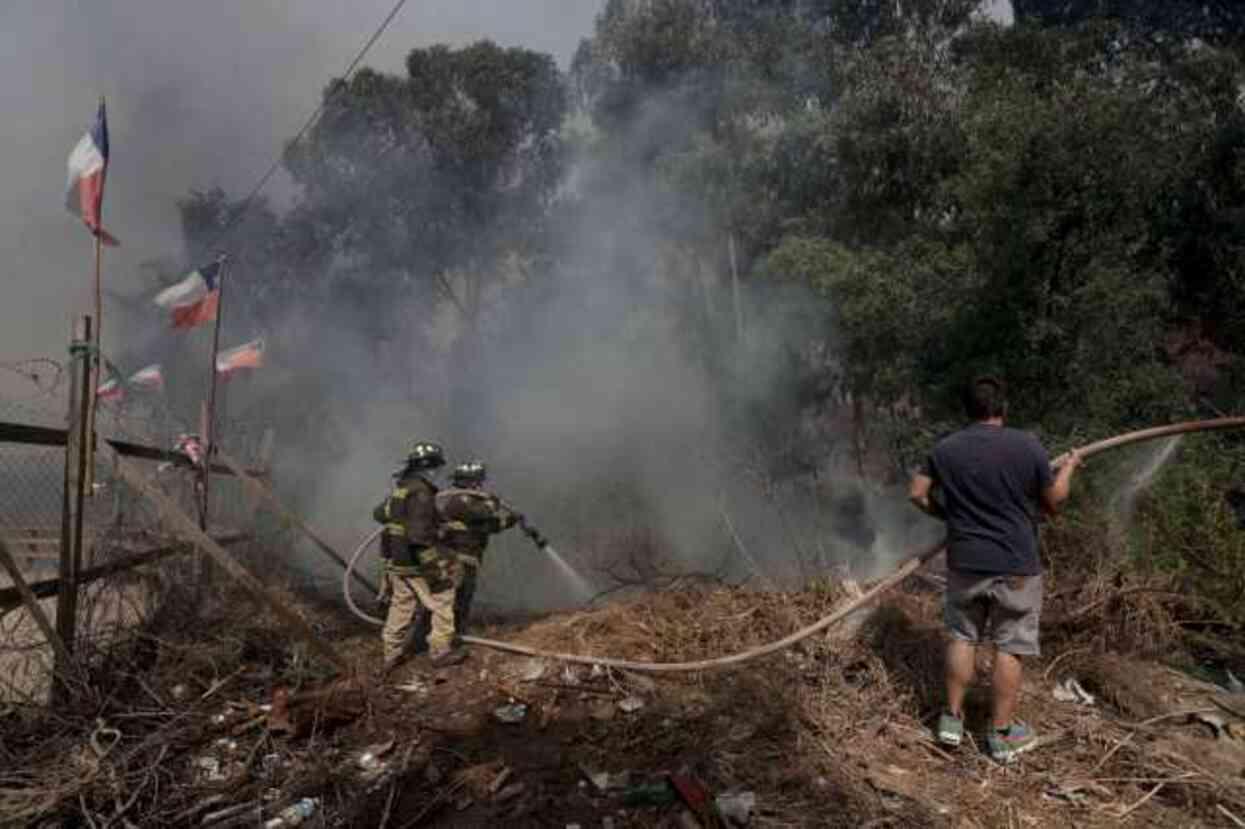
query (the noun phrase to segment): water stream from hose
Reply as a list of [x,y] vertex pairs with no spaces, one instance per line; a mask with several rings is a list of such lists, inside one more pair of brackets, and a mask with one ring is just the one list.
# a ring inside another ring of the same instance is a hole
[[1140,494],[1151,486],[1159,473],[1171,458],[1182,440],[1181,436],[1177,435],[1158,441],[1148,449],[1148,458],[1132,473],[1110,501],[1111,535],[1117,540],[1123,539],[1131,523]]
[[575,594],[572,598],[579,600],[586,600],[592,597],[593,591],[591,587],[579,572],[568,563],[557,551],[552,545],[545,544],[544,550],[551,560],[558,568],[566,580],[573,589]]

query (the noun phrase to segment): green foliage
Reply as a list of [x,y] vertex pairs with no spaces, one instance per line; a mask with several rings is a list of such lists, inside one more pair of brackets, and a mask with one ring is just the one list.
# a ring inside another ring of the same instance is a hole
[[[300,193],[287,215],[252,209],[244,224],[246,268],[269,276],[251,297],[261,316],[295,293],[348,310],[381,340],[400,327],[430,325],[432,311],[451,297],[475,325],[488,286],[504,286],[517,313],[492,333],[515,338],[549,299],[547,274],[584,249],[580,231],[608,224],[593,266],[633,293],[636,305],[619,314],[619,331],[675,330],[711,374],[727,424],[770,448],[836,407],[868,411],[884,444],[899,464],[960,417],[956,389],[969,374],[989,369],[1010,380],[1013,420],[1063,442],[1181,416],[1200,393],[1228,408],[1242,404],[1239,357],[1245,350],[1245,109],[1240,105],[1242,17],[1231,4],[1113,0],[1085,4],[1018,0],[1016,28],[974,21],[971,0],[842,3],[831,0],[609,0],[563,79],[550,57],[486,42],[463,49],[435,46],[410,52],[403,77],[366,70],[329,86],[323,119],[285,158]],[[196,257],[237,208],[220,192],[194,194],[183,206],[187,236]],[[1195,384],[1173,359],[1172,341],[1192,339],[1214,349],[1219,382]]]
[[1209,435],[1189,439],[1181,447],[1173,461],[1164,468],[1154,486],[1141,501],[1133,523],[1132,551],[1138,565],[1175,576],[1190,592],[1209,601],[1207,619],[1217,617],[1245,625],[1245,533],[1224,497],[1230,488],[1245,486],[1245,446],[1238,437]]
[[972,274],[963,259],[966,251],[916,239],[895,250],[866,249],[858,251],[824,239],[793,237],[788,239],[770,256],[766,266],[779,278],[804,283],[831,299],[832,335],[839,345],[849,389],[879,402],[890,405],[917,393],[913,383],[938,343],[941,328],[953,322],[953,305],[944,301],[947,295],[957,296],[965,290],[959,283]]
[[[1076,429],[1124,428],[1177,416],[1188,409],[1183,381],[1162,350],[1164,339],[1183,314],[1219,318],[1217,309],[1184,293],[1200,282],[1178,251],[1199,244],[1182,234],[1193,229],[1172,215],[1207,203],[1190,190],[1228,190],[1198,169],[1208,162],[1207,137],[1224,135],[1240,107],[1225,108],[1224,76],[1236,71],[1234,59],[1220,55],[1184,55],[1156,65],[1150,52],[1095,62],[1105,32],[1066,33],[981,27],[961,40],[956,65],[929,59],[918,83],[893,70],[903,55],[936,54],[917,43],[880,42],[853,69],[857,82],[832,114],[814,119],[793,140],[802,155],[822,156],[835,173],[818,180],[841,183],[835,196],[810,199],[803,229],[781,243],[765,265],[768,273],[807,284],[830,299],[852,390],[887,406],[903,399],[917,403],[935,420],[954,415],[953,389],[970,373],[986,369],[1003,373],[1011,383],[1014,419],[1060,434]],[[1210,243],[1225,264],[1211,276],[1201,269],[1200,285],[1234,309],[1238,258],[1226,234]],[[1212,143],[1210,159],[1223,156]]]
[[440,46],[413,50],[407,57],[408,78],[388,76],[368,70],[359,72],[344,87],[339,80],[327,89],[325,113],[306,139],[286,151],[286,167],[303,190],[302,213],[314,226],[322,257],[349,254],[375,271],[407,273],[423,281],[457,267],[487,270],[506,250],[530,244],[555,194],[562,172],[561,130],[567,95],[551,58],[524,49],[503,49],[488,41],[458,50]]
[[1245,27],[1245,8],[1233,0],[1077,0],[1013,0],[1015,16],[1018,22],[1032,21],[1048,25],[1073,25],[1104,18],[1122,22],[1130,31],[1149,37],[1196,37],[1220,41],[1237,41]]

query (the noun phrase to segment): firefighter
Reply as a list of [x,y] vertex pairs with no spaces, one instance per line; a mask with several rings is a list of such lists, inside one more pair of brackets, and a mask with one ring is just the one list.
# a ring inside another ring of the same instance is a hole
[[384,658],[384,674],[389,674],[401,659],[423,613],[429,620],[428,644],[430,660],[437,667],[462,660],[463,652],[454,648],[454,597],[461,575],[462,567],[437,544],[438,519],[435,501],[438,489],[432,478],[433,471],[445,465],[444,453],[438,444],[417,441],[412,448],[390,494],[374,511],[374,518],[383,525],[381,554],[385,562],[385,586],[381,591],[388,594],[389,607],[382,635]]
[[466,627],[479,573],[490,536],[523,522],[523,516],[510,508],[496,496],[483,488],[487,477],[485,465],[477,461],[458,464],[451,473],[451,488],[440,491],[435,498],[437,512],[441,523],[438,535],[445,548],[452,554],[463,569],[462,579],[455,597],[455,620],[457,633],[461,635]]

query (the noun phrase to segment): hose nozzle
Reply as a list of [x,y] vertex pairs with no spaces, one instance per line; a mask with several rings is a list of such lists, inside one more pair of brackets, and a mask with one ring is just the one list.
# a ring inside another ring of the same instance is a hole
[[549,545],[548,539],[543,536],[538,530],[527,523],[526,518],[519,518],[518,525],[522,532],[534,543],[537,548],[543,552]]

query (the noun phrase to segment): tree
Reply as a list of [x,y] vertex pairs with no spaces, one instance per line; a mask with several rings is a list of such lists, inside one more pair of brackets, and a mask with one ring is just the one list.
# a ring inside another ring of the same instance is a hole
[[952,390],[974,370],[1002,371],[1012,382],[1015,419],[1064,431],[1094,423],[1107,428],[1165,417],[1184,405],[1178,377],[1160,349],[1174,309],[1170,286],[1179,282],[1180,265],[1169,256],[1172,237],[1165,215],[1194,172],[1203,126],[1213,122],[1207,110],[1155,83],[1149,61],[1128,55],[1092,74],[1080,60],[1092,52],[1092,41],[1073,42],[1063,33],[984,27],[958,49],[963,82],[940,85],[938,75],[910,95],[899,73],[881,72],[877,83],[855,85],[829,121],[829,161],[838,168],[844,193],[805,223],[817,235],[791,235],[770,258],[767,267],[776,276],[808,283],[830,299],[852,390],[883,406],[915,403],[930,416],[954,412]]
[[1070,26],[1096,19],[1111,19],[1122,23],[1129,29],[1144,36],[1175,36],[1179,38],[1195,37],[1216,41],[1238,41],[1245,32],[1245,7],[1234,0],[1012,0],[1017,23],[1034,22],[1046,25]]
[[325,112],[306,140],[287,150],[286,165],[303,191],[301,209],[315,217],[320,248],[395,283],[414,282],[431,295],[435,288],[455,303],[471,325],[478,321],[483,284],[508,252],[530,253],[561,177],[562,157],[559,133],[566,107],[565,89],[551,58],[524,49],[504,49],[486,41],[457,51],[441,46],[413,50],[408,57],[406,79],[361,70],[347,85],[337,81],[326,90]]

